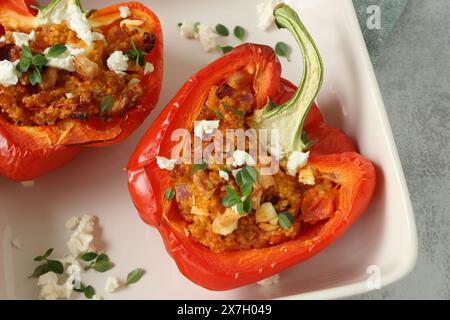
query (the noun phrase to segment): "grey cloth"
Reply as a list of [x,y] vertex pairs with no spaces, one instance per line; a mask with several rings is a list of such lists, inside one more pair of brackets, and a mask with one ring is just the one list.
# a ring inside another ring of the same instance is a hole
[[[353,0],[353,2],[359,21],[372,63],[375,64],[382,51],[384,43],[390,36],[395,26],[397,21],[409,0]],[[379,10],[380,23],[379,25],[380,29],[373,28],[373,21],[371,18],[375,12],[374,10]],[[374,5],[379,7],[369,7]],[[369,27],[368,24],[368,19],[369,21]]]

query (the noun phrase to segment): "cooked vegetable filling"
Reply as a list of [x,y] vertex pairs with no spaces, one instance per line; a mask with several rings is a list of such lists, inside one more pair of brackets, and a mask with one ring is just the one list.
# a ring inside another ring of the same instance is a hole
[[[338,198],[339,186],[308,165],[305,158],[298,162],[294,156],[279,161],[279,170],[272,175],[261,174],[261,169],[267,166],[267,162],[262,163],[260,157],[253,159],[249,154],[250,146],[248,142],[245,150],[236,150],[236,143],[231,150],[235,152],[224,151],[225,164],[218,164],[215,160],[196,164],[179,164],[170,172],[173,178],[176,203],[187,224],[187,229],[194,240],[216,252],[243,250],[265,247],[278,244],[295,238],[310,225],[324,222],[335,214]],[[245,70],[241,70],[234,73],[222,83],[212,87],[197,119],[197,125],[191,133],[191,140],[202,134],[211,135],[211,140],[202,142],[204,147],[212,143],[216,137],[212,134],[217,128],[225,138],[227,129],[249,129],[254,108],[253,75]],[[171,189],[165,193],[172,195]]]
[[130,11],[123,20],[117,11],[118,18],[109,25],[102,27],[91,27],[92,43],[88,43],[71,27],[72,21],[39,25],[31,31],[23,32],[19,30],[5,30],[5,34],[0,41],[0,82],[0,115],[14,124],[27,126],[46,125],[53,125],[64,119],[74,119],[86,121],[92,118],[99,118],[104,121],[116,116],[123,116],[127,110],[135,108],[143,90],[140,80],[146,74],[152,72],[152,65],[145,63],[145,55],[151,51],[155,42],[154,34],[143,29],[144,21],[133,17]]

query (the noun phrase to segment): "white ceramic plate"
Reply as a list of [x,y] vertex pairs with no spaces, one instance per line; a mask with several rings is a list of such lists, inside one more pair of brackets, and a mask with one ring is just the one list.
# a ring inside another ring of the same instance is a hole
[[[381,285],[385,286],[405,276],[414,266],[417,254],[416,230],[408,192],[388,121],[375,77],[362,37],[351,1],[323,0],[305,0],[291,1],[310,30],[323,56],[325,68],[325,80],[318,101],[327,121],[345,130],[357,143],[361,152],[377,165],[378,183],[371,206],[356,224],[339,240],[313,258],[282,273],[280,283],[268,288],[252,285],[226,292],[211,292],[195,285],[181,275],[167,253],[157,232],[141,222],[129,198],[126,173],[123,169],[136,143],[158,113],[191,74],[217,57],[203,52],[198,42],[184,39],[178,35],[177,23],[183,20],[200,21],[214,25],[220,21],[230,27],[242,24],[249,32],[249,41],[273,45],[280,40],[294,44],[286,31],[264,33],[257,30],[256,1],[211,1],[203,0],[171,1],[142,1],[158,14],[163,24],[165,43],[165,75],[162,95],[157,109],[141,128],[123,144],[104,149],[87,150],[67,166],[37,181],[35,187],[29,188],[0,178],[0,299],[35,299],[39,295],[34,281],[26,279],[35,266],[32,258],[47,248],[54,247],[56,254],[64,254],[69,233],[63,226],[69,217],[90,213],[99,217],[100,227],[99,237],[103,247],[117,266],[105,274],[88,273],[84,281],[96,287],[98,294],[108,299],[198,299],[339,298],[369,291],[373,288],[366,284],[378,282],[372,276],[381,275]],[[104,294],[103,289],[107,275],[123,278],[132,269],[139,266],[147,270],[145,277],[137,284],[113,294]],[[290,63],[283,60],[283,75],[294,82],[298,81],[300,72],[299,51],[294,49]],[[10,245],[12,237],[19,237],[24,245],[20,251]],[[89,1],[91,7],[101,7],[117,1],[100,1]],[[229,43],[238,44],[230,38]]]

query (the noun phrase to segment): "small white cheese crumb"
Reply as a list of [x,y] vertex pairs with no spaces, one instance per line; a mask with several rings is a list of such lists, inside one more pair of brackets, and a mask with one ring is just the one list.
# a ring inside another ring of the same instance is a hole
[[199,32],[196,34],[196,38],[198,38],[205,52],[210,52],[217,49],[217,43],[218,35],[214,32],[210,26],[204,24],[200,24],[198,27]]
[[222,170],[219,170],[219,176],[225,180],[228,181],[229,179],[229,175],[226,171]]
[[6,37],[5,36],[1,36],[0,38],[0,42],[5,42],[6,41]]
[[22,244],[19,238],[14,238],[11,242],[11,244],[14,248],[19,249],[23,248],[22,247]]
[[31,41],[35,41],[36,39],[36,34],[35,30],[32,30],[28,36],[30,42]]
[[232,165],[235,167],[237,167],[241,166],[245,164],[249,166],[253,166],[257,164],[256,163],[255,161],[251,156],[251,155],[244,151],[240,150],[236,150],[235,152],[234,150],[233,156],[234,160]]
[[75,97],[73,93],[69,92],[68,91],[65,95],[67,99],[73,99]]
[[106,281],[106,282],[104,290],[109,293],[113,293],[118,287],[119,289],[120,284],[119,282],[116,278],[112,277],[108,277]]
[[[48,62],[46,66],[55,68],[68,71],[70,72],[74,72],[75,70],[75,57],[85,52],[85,49],[80,48],[76,48],[69,45],[66,45],[67,50],[63,53],[57,57],[52,58],[48,58]],[[44,54],[47,54],[50,49],[50,47],[44,50]]]
[[0,85],[7,87],[17,84],[19,79],[17,70],[16,69],[13,63],[7,60],[4,60],[0,61]]
[[105,40],[105,38],[103,34],[98,32],[93,32],[92,35],[93,41],[98,41]]
[[144,71],[144,75],[146,75],[152,73],[155,69],[154,70],[154,65],[152,63],[148,62],[145,64]]
[[128,8],[130,7],[122,6],[120,8],[119,6],[120,16],[120,17],[124,19],[129,17],[130,15],[131,17],[131,10]]
[[303,167],[307,164],[309,156],[309,152],[304,153],[299,151],[295,151],[290,154],[290,155],[287,162],[287,174],[291,176],[296,176],[298,169]]
[[95,251],[95,248],[93,244],[94,236],[93,234],[94,230],[95,221],[95,217],[88,215],[84,215],[80,221],[76,229],[72,234],[67,244],[70,251],[72,255],[76,256],[83,252],[90,251]]
[[273,12],[275,7],[278,3],[278,1],[270,0],[268,0],[264,2],[257,5],[257,10],[259,15],[258,22],[258,28],[264,31],[266,31],[270,29],[274,26],[275,20]]
[[171,170],[173,170],[176,164],[177,160],[175,159],[168,159],[164,157],[159,157],[158,155],[157,160],[157,164],[160,169]]
[[38,278],[38,284],[41,288],[39,295],[39,299],[50,300],[55,300],[61,298],[65,299],[69,299],[73,291],[72,284],[66,283],[62,285],[58,285],[58,276],[53,272],[48,272]]
[[65,225],[66,229],[73,230],[78,226],[80,222],[80,218],[76,217],[73,217],[66,221]]
[[220,121],[218,120],[204,120],[200,121],[195,121],[194,133],[196,137],[202,138],[204,133],[207,134],[213,134],[215,130],[219,128],[219,125]]
[[193,39],[195,38],[197,33],[196,32],[195,27],[196,23],[193,22],[183,21],[180,27],[180,35],[184,37],[189,39]]
[[278,283],[280,277],[279,274],[277,274],[275,275],[270,277],[262,280],[256,283],[259,285],[264,287],[268,287],[277,283]]
[[12,34],[15,44],[20,47],[24,45],[28,46],[29,44],[30,37],[29,34],[24,33],[20,32],[13,32]]
[[34,187],[35,185],[35,181],[33,180],[29,180],[31,181],[25,181],[21,182],[21,185],[26,188]]
[[128,70],[128,64],[129,58],[121,51],[115,51],[107,60],[107,65],[110,70],[113,71],[118,74],[124,74],[124,72]]

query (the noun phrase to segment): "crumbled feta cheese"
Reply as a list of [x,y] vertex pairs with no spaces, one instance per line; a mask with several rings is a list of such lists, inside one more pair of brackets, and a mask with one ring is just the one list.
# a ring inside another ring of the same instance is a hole
[[215,130],[219,128],[219,125],[220,121],[218,120],[203,120],[201,121],[197,121],[195,122],[194,133],[196,137],[202,138],[204,133],[205,134],[213,134]]
[[145,64],[144,71],[144,75],[146,75],[152,73],[154,70],[154,65],[152,63],[148,62]]
[[60,1],[54,6],[50,12],[43,14],[43,11],[39,11],[37,18],[37,23],[40,25],[56,24],[60,24],[64,21],[67,21],[70,29],[74,31],[80,39],[90,46],[93,42],[93,33],[90,25],[87,19],[81,9],[76,3],[75,1]]
[[226,171],[222,170],[219,170],[219,176],[225,180],[228,181],[229,179],[229,175]]
[[128,64],[129,58],[121,51],[115,51],[107,60],[107,65],[110,70],[113,71],[118,74],[124,74],[124,72],[128,70]]
[[251,155],[244,151],[240,150],[236,150],[233,154],[233,158],[234,160],[232,165],[235,167],[237,167],[241,166],[245,164],[249,166],[253,166],[257,164],[256,163],[255,161],[251,156]]
[[289,156],[287,163],[287,174],[291,176],[296,176],[298,169],[304,167],[307,163],[309,156],[309,152],[304,153],[299,151],[293,151]]
[[53,272],[48,272],[38,278],[38,284],[41,288],[39,295],[39,298],[45,300],[55,300],[60,298],[69,299],[73,291],[72,284],[67,282],[62,285],[58,285],[58,276]]
[[262,280],[256,283],[259,285],[264,287],[268,287],[277,283],[278,283],[280,277],[279,274],[277,274],[275,275],[270,277]]
[[5,36],[1,36],[0,38],[0,42],[5,42],[6,41],[6,37]]
[[[85,53],[85,49],[80,48],[76,48],[69,45],[66,45],[67,50],[63,53],[57,57],[48,58],[48,62],[46,66],[64,70],[71,72],[75,72],[75,57],[81,54]],[[47,54],[50,48],[44,49],[44,54]]]
[[310,167],[306,167],[308,168],[303,168],[299,170],[299,174],[298,181],[306,185],[314,185],[315,183],[315,178],[313,169]]
[[173,170],[176,164],[177,160],[175,159],[168,159],[164,157],[159,157],[158,155],[157,160],[157,164],[160,169],[171,170]]
[[273,12],[275,7],[278,3],[278,1],[270,0],[266,0],[266,1],[257,5],[257,10],[259,15],[258,22],[258,26],[260,30],[266,31],[273,27],[274,26],[275,20]]
[[19,79],[18,73],[14,65],[14,63],[7,60],[4,60],[0,61],[0,85],[7,87],[17,84]]
[[218,35],[214,32],[210,26],[204,24],[200,24],[198,27],[198,34],[196,34],[196,38],[198,38],[205,52],[210,52],[217,49],[217,43]]
[[106,282],[104,290],[109,293],[113,293],[118,287],[119,289],[120,284],[119,282],[116,278],[112,277],[108,277],[106,281]]
[[19,249],[23,248],[22,247],[22,244],[19,238],[14,238],[11,242],[11,244],[14,248]]
[[180,27],[180,35],[184,37],[189,39],[193,39],[195,38],[197,33],[196,30],[196,25],[197,23],[185,21],[183,21]]
[[67,99],[73,99],[75,97],[73,93],[69,92],[68,91],[65,95]]
[[95,251],[95,247],[93,244],[94,234],[93,236],[95,221],[95,217],[88,215],[84,215],[80,221],[76,229],[72,234],[67,244],[70,251],[72,255],[78,255],[81,253],[88,251]]
[[73,217],[66,221],[65,225],[66,229],[73,230],[78,226],[80,222],[80,218],[76,217]]
[[105,40],[105,38],[103,34],[98,32],[94,32],[92,33],[93,41],[98,41]]
[[129,17],[130,15],[131,17],[131,9],[130,11],[129,7],[125,6],[121,6],[120,8],[119,6],[120,16],[120,17],[124,19]]
[[20,47],[24,45],[28,46],[29,44],[30,37],[29,34],[24,33],[20,32],[13,32],[12,34],[15,44]]
[[36,34],[35,30],[32,30],[28,36],[30,42],[31,41],[35,41],[36,39]]
[[28,188],[36,186],[35,185],[35,181],[33,180],[29,180],[31,181],[22,181],[21,184],[23,187]]

